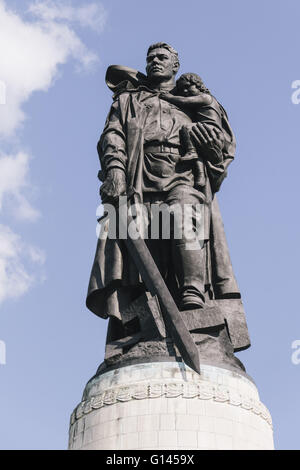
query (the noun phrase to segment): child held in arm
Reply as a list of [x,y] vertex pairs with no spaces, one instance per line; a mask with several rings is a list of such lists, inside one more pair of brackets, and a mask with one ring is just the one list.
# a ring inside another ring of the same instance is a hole
[[[219,103],[205,86],[202,80],[197,74],[191,73],[185,73],[176,81],[176,91],[179,95],[174,95],[170,93],[161,93],[159,97],[189,112],[192,116],[194,122],[204,123],[212,131],[217,131],[217,135],[223,134],[222,125],[222,117]],[[185,153],[182,157],[182,161],[194,161],[193,168],[195,181],[194,186],[199,189],[203,188],[206,182],[205,167],[202,157],[198,155],[190,135],[190,128],[187,126],[183,126],[181,132]]]

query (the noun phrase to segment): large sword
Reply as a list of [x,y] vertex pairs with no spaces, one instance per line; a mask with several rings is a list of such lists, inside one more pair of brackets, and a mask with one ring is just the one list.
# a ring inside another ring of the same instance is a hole
[[181,355],[184,362],[200,375],[200,364],[199,353],[191,335],[185,324],[169,290],[145,242],[136,225],[138,237],[134,238],[130,235],[129,226],[135,222],[127,210],[123,210],[119,207],[119,224],[123,234],[126,234],[124,241],[129,252],[147,288],[152,295],[156,295],[159,301],[166,326]]

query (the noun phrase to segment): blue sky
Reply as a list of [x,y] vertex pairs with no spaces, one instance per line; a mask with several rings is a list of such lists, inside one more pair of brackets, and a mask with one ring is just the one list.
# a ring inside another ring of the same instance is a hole
[[96,147],[111,101],[111,94],[103,82],[108,64],[122,64],[144,71],[146,49],[152,42],[167,41],[179,51],[182,72],[197,72],[226,109],[237,138],[237,153],[219,197],[232,260],[244,303],[253,347],[239,355],[258,387],[261,398],[272,414],[276,449],[299,449],[299,388],[300,366],[292,363],[292,342],[300,338],[300,315],[298,303],[300,252],[298,244],[300,227],[298,186],[300,166],[298,145],[300,106],[292,103],[292,82],[300,78],[298,55],[300,3],[296,1],[277,2],[265,0],[215,2],[169,0],[148,2],[133,0],[55,2],[0,0],[0,81],[6,83],[6,104],[0,104],[0,338],[6,345],[6,365],[0,365],[0,449],[66,449],[70,413],[80,400],[83,388],[103,358],[107,323],[86,310],[85,298],[96,242],[96,208],[99,202],[97,177],[98,165]]

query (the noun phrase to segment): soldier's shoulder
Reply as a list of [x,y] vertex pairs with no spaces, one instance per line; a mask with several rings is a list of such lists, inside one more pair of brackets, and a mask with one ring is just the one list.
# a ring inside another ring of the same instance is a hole
[[113,101],[115,102],[119,102],[126,101],[129,99],[130,95],[135,94],[138,92],[135,90],[130,91],[126,90],[121,90],[123,91],[118,92],[113,95]]

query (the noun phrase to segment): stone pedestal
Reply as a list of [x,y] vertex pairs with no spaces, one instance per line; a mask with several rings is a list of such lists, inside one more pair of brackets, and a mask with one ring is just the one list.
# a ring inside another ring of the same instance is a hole
[[270,413],[260,401],[257,389],[250,377],[222,368],[201,364],[201,377],[183,363],[169,362],[155,362],[144,364],[137,364],[116,369],[94,377],[87,383],[82,400],[71,415],[69,449],[141,450],[146,449],[165,449],[169,450],[190,449],[273,449],[273,433]]

